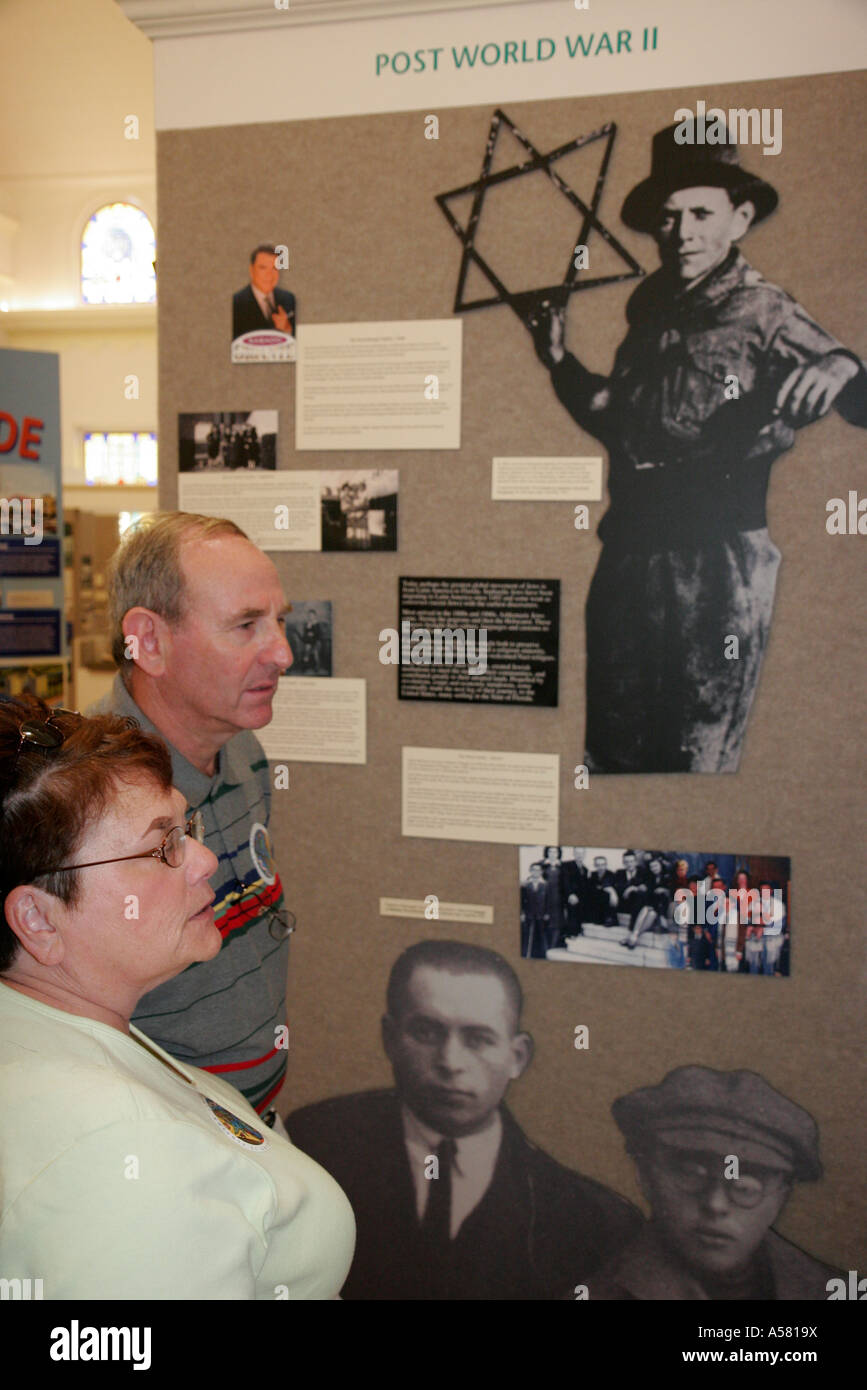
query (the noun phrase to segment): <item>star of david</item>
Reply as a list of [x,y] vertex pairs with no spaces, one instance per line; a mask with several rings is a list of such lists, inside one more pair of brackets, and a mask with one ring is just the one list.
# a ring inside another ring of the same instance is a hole
[[[534,316],[543,300],[561,308],[572,293],[608,283],[615,283],[643,276],[645,271],[597,215],[616,134],[616,123],[610,122],[587,135],[577,137],[543,155],[499,107],[492,116],[480,175],[477,180],[436,196],[436,201],[463,246],[454,304],[454,313],[500,304],[508,304],[524,322]],[[571,244],[566,272],[561,282],[518,293],[511,293],[474,245],[487,189],[538,170],[544,171],[556,188],[580,213],[582,220],[577,240]],[[603,139],[605,143],[590,203],[584,201],[552,167],[556,161],[576,150]],[[581,271],[576,265],[575,246],[586,246],[591,230],[597,232],[629,269],[623,273],[581,278]],[[490,172],[498,135],[504,123],[527,153],[527,159],[495,173]],[[463,297],[467,275],[471,262],[479,268],[496,292],[493,296],[465,301]],[[448,206],[447,200],[473,193],[472,205],[466,228],[460,224]]]

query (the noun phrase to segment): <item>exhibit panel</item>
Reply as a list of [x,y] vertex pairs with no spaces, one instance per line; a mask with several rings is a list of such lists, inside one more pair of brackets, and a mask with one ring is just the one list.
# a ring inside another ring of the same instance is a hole
[[[280,1101],[292,1138],[342,1182],[359,1220],[359,1252],[344,1294],[357,1298],[827,1298],[829,1280],[864,1265],[864,954],[861,903],[865,647],[865,303],[857,153],[865,136],[866,75],[778,52],[771,20],[756,23],[754,48],[707,77],[716,28],[709,16],[683,49],[668,5],[653,22],[665,68],[617,67],[642,52],[634,5],[621,6],[633,52],[593,15],[527,4],[497,10],[497,63],[490,15],[438,15],[444,74],[409,70],[387,109],[363,104],[378,53],[383,81],[399,76],[399,20],[375,21],[340,110],[284,111],[181,119],[171,69],[179,41],[158,39],[161,505],[233,517],[273,558],[289,603],[292,652],[308,680],[282,680],[273,725],[259,734],[272,768],[271,833],[288,904],[298,919],[289,964],[289,1073]],[[291,358],[230,360],[230,300],[258,254],[280,271],[272,312],[278,337],[299,305]],[[730,1157],[740,1236],[690,1226],[690,1204]],[[558,89],[591,37],[611,76]],[[219,66],[237,35],[183,39]],[[296,28],[294,65],[323,39]],[[466,42],[480,44],[478,65],[453,60]]]

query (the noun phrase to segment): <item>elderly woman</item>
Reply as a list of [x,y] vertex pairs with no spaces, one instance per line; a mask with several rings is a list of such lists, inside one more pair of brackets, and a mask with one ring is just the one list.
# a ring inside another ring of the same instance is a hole
[[184,824],[185,800],[171,785],[171,761],[161,742],[114,715],[88,719],[25,697],[0,701],[0,964],[0,1267],[6,1277],[41,1277],[47,1299],[328,1299],[337,1296],[352,1259],[355,1223],[346,1196],[326,1171],[263,1123],[242,1096],[225,1081],[174,1060],[128,1022],[139,997],[192,964],[212,958],[221,947],[208,880],[218,861],[201,843],[195,817]]

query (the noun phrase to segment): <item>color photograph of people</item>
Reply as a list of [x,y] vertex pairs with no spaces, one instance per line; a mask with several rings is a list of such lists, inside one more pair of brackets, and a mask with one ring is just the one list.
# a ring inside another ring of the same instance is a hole
[[781,976],[790,974],[790,860],[782,857],[735,854],[561,846],[522,846],[519,851],[521,955],[526,959],[640,966],[667,969]]

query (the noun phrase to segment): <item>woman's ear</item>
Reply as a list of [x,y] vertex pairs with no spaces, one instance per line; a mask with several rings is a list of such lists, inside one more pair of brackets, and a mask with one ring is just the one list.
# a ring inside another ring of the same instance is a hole
[[57,898],[31,885],[19,885],[10,892],[5,901],[4,908],[7,922],[26,952],[41,965],[56,965],[63,957],[63,940],[56,923],[58,906],[62,906]]

